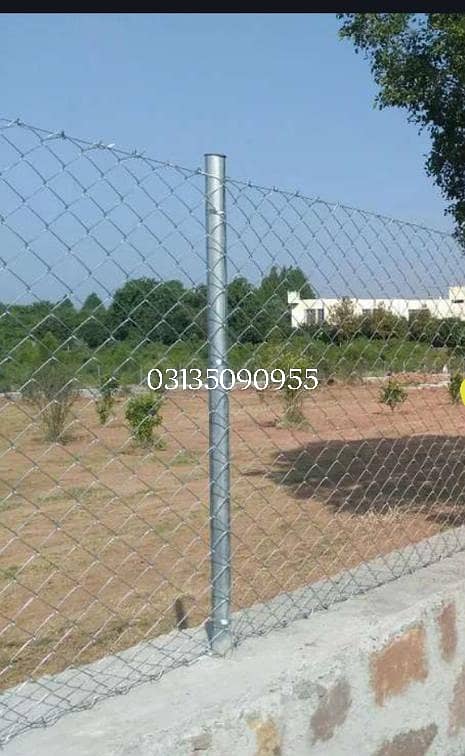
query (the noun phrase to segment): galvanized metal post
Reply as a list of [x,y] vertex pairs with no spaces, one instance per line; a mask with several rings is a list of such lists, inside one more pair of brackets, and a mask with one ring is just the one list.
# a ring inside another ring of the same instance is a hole
[[212,650],[223,655],[231,648],[232,642],[230,623],[231,585],[230,508],[229,431],[229,397],[224,381],[216,382],[227,365],[227,281],[225,215],[225,156],[216,154],[206,154],[205,158],[206,188],[207,272],[208,306],[208,367],[213,370],[212,388],[208,391],[209,401],[210,522],[211,584],[211,611],[207,629]]

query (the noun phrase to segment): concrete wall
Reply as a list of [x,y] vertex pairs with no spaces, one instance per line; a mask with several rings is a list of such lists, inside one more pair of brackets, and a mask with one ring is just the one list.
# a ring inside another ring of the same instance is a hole
[[6,756],[197,756],[380,756],[463,755],[465,751],[465,554],[461,553],[321,612],[261,638],[248,639],[226,659],[206,657],[188,668],[172,670],[156,683],[141,686],[126,695],[102,701],[91,710],[65,716],[52,727],[19,735],[4,750]]
[[[398,316],[408,319],[410,310],[420,310],[425,307],[433,317],[442,318],[457,318],[465,321],[465,303],[455,303],[450,299],[377,299],[369,298],[365,299],[351,298],[354,308],[355,315],[362,315],[364,310],[371,310],[378,307],[384,307]],[[291,321],[293,327],[298,327],[307,323],[307,310],[324,310],[324,321],[331,321],[331,310],[342,301],[337,298],[313,299],[301,299],[296,292],[288,292],[288,302],[291,307]]]

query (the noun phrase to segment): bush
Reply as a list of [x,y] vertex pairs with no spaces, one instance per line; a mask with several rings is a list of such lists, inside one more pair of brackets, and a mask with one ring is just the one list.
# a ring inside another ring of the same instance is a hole
[[131,428],[132,436],[138,445],[146,447],[152,446],[155,440],[153,434],[154,428],[160,425],[162,421],[160,412],[163,401],[163,397],[161,393],[155,392],[148,392],[141,394],[135,395],[130,398],[127,404],[125,415],[128,422]]
[[448,390],[451,401],[455,404],[460,401],[460,390],[463,379],[462,373],[457,371],[451,375],[450,382],[449,380]]
[[408,336],[410,340],[416,341],[420,341],[432,344],[438,331],[439,327],[438,321],[433,317],[428,309],[424,308],[418,312],[410,319],[408,327]]
[[407,397],[407,391],[401,386],[399,382],[393,379],[389,379],[386,385],[381,390],[379,398],[380,403],[387,404],[390,408],[393,412],[397,406],[405,401]]
[[329,323],[331,327],[331,336],[334,343],[340,344],[354,339],[359,331],[359,317],[356,315],[354,303],[350,300],[343,299],[329,309]]
[[433,346],[438,347],[445,346],[452,350],[457,350],[457,353],[463,353],[465,345],[465,323],[456,318],[446,318],[437,321],[436,331],[432,341]]
[[408,330],[408,324],[405,318],[396,315],[386,308],[383,303],[377,306],[370,315],[362,316],[360,329],[362,334],[370,338],[385,340],[401,338],[404,338]]
[[113,375],[104,382],[100,389],[100,398],[95,403],[98,416],[101,425],[105,425],[105,424],[110,416],[115,400],[115,396],[119,386],[118,380]]
[[[285,377],[284,386],[278,390],[284,405],[284,413],[278,424],[282,427],[305,427],[308,423],[303,412],[303,399],[307,390],[304,388],[306,369],[316,367],[311,362],[311,358],[300,351],[287,347],[271,345],[266,350],[262,350],[265,368],[270,372],[275,369],[283,370]],[[303,382],[300,388],[295,388],[296,380],[289,375],[292,368],[300,370]],[[294,386],[290,389],[289,385]]]
[[54,442],[64,442],[67,422],[71,409],[78,396],[78,389],[77,382],[68,369],[53,357],[38,369],[35,374],[22,389],[23,398],[38,410],[40,423],[44,429],[45,439]]

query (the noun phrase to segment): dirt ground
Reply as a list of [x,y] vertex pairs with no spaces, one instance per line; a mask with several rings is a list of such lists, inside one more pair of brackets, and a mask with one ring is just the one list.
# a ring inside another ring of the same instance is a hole
[[[122,398],[108,426],[99,427],[93,402],[82,398],[75,406],[70,439],[66,446],[46,443],[26,404],[0,399],[0,653],[1,687],[86,662],[175,628],[202,623],[208,612],[209,597],[208,422],[206,392],[177,392],[166,399],[161,430],[167,448],[148,452],[133,447],[128,435]],[[394,412],[378,403],[379,384],[322,386],[306,395],[304,409],[309,425],[300,431],[276,427],[283,406],[276,392],[233,391],[230,396],[232,467],[233,609],[267,599],[464,522],[465,504],[465,406],[451,404],[445,388],[409,388],[407,402]]]

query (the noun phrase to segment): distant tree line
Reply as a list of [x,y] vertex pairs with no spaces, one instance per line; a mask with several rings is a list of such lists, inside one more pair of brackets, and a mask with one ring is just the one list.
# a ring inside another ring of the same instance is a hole
[[[0,305],[0,392],[25,388],[30,380],[42,376],[41,366],[46,365],[52,356],[58,361],[66,374],[76,378],[80,386],[100,386],[113,375],[121,386],[144,382],[150,368],[206,368],[208,351],[207,330],[207,291],[204,285],[187,287],[180,281],[160,281],[145,277],[126,281],[117,291],[107,307],[94,292],[78,308],[68,297],[56,303],[44,301],[23,305]],[[303,299],[316,297],[311,284],[299,267],[273,268],[256,284],[237,276],[228,284],[229,364],[235,370],[245,367],[256,369],[265,367],[275,344],[295,359],[304,359],[312,367],[317,367],[321,376],[339,375],[344,379],[363,374],[384,374],[386,370],[438,371],[447,363],[455,369],[462,369],[465,353],[465,323],[454,318],[436,319],[425,309],[408,322],[382,306],[363,316],[356,315],[351,300],[343,300],[335,306],[328,321],[292,329],[287,293],[296,290]]]
[[[117,289],[109,306],[105,307],[98,295],[93,293],[87,297],[80,309],[67,297],[57,303],[41,301],[23,305],[0,304],[0,348],[3,355],[28,338],[40,343],[46,335],[59,345],[66,344],[69,348],[80,343],[94,350],[107,342],[142,341],[171,345],[178,341],[206,340],[207,334],[207,290],[205,284],[189,288],[178,280],[158,281],[152,278],[131,279]],[[288,290],[297,290],[304,299],[313,297],[314,293],[304,273],[297,267],[272,268],[256,286],[243,277],[235,277],[228,286],[229,332],[231,343],[261,343],[273,335],[284,337],[290,333],[290,321],[287,294]]]

